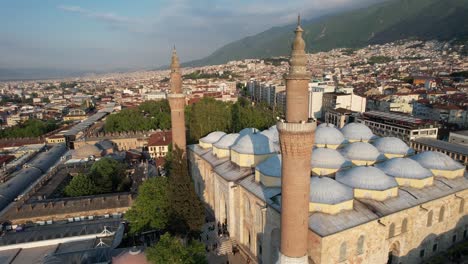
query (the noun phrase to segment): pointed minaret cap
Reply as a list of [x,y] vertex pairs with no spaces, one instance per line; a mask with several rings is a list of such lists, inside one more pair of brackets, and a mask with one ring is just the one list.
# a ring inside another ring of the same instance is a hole
[[298,77],[302,77],[307,75],[306,68],[307,61],[307,57],[305,51],[305,42],[302,36],[304,31],[300,24],[300,15],[298,15],[298,19],[297,26],[295,30],[295,38],[292,45],[292,52],[290,62],[290,66],[289,77],[293,78]]
[[179,58],[178,57],[175,45],[174,45],[172,53],[171,65],[171,69],[173,70],[179,68],[180,68]]

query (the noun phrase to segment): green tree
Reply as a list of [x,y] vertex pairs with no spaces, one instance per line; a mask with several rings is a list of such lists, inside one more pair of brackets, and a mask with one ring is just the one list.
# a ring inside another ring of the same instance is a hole
[[96,188],[99,193],[106,193],[118,191],[123,191],[127,187],[122,184],[127,182],[123,180],[126,178],[125,173],[125,165],[119,162],[114,159],[108,158],[103,158],[94,163],[91,168],[89,173],[90,177],[95,184]]
[[190,141],[192,142],[196,142],[202,137],[213,131],[231,131],[231,110],[232,104],[219,101],[212,98],[204,98],[197,103],[192,105],[190,111],[189,123]]
[[183,151],[176,146],[174,147],[172,154],[171,169],[169,173],[169,189],[170,187],[169,197],[172,210],[171,211],[171,223],[170,227],[172,231],[177,234],[193,236],[197,235],[200,231],[204,223],[205,217],[205,209],[203,204],[200,200],[195,191],[193,182],[188,172],[187,160]]
[[68,185],[65,187],[64,192],[65,195],[70,197],[83,196],[91,195],[96,194],[96,188],[93,181],[92,181],[88,175],[84,174],[79,174],[75,176],[74,176]]
[[166,234],[162,235],[160,241],[156,245],[151,247],[146,250],[147,259],[154,264],[164,264],[168,263],[175,264],[203,264],[208,263],[206,258],[205,251],[203,244],[197,241],[192,241],[186,245],[182,242],[179,238],[170,236],[167,232]]
[[132,206],[125,215],[125,218],[130,222],[130,230],[132,233],[139,232],[151,229],[157,229],[161,230],[166,229],[169,222],[170,208],[169,194],[168,193],[169,186],[167,178],[163,177],[156,177],[146,180],[139,188],[137,198]]

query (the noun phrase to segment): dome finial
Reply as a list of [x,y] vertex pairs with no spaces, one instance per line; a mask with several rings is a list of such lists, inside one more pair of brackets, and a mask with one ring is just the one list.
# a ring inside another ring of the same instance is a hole
[[297,22],[297,26],[300,27],[301,23],[301,17],[299,12]]

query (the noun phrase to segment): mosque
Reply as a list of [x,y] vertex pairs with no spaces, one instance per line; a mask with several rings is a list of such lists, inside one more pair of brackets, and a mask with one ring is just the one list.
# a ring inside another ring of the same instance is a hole
[[[309,80],[306,69],[305,43],[302,37],[303,30],[298,22],[294,39],[289,73],[286,77],[287,105],[286,117],[275,125],[263,131],[253,128],[245,128],[238,133],[228,134],[216,130],[203,138],[197,144],[186,146],[184,134],[176,137],[174,143],[186,151],[191,174],[198,194],[213,212],[217,220],[226,224],[231,237],[259,263],[419,263],[458,242],[467,238],[468,220],[466,216],[465,202],[468,196],[468,180],[465,174],[465,167],[444,154],[430,151],[417,154],[400,139],[392,137],[377,137],[362,123],[350,123],[340,130],[329,124],[318,125],[307,119],[307,84]],[[182,98],[180,72],[177,56],[174,51],[171,75],[171,88],[174,93],[169,96],[170,104],[177,111],[173,112],[173,126],[179,126],[178,133],[185,133],[183,126],[184,115],[176,101]]]

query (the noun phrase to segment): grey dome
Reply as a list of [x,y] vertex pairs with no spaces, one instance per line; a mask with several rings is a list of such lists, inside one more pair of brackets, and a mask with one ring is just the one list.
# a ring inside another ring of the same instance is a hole
[[354,143],[347,145],[341,152],[344,157],[350,160],[376,161],[380,158],[381,158],[381,154],[379,152],[374,146],[369,143],[363,142],[354,142]]
[[454,170],[463,169],[464,167],[463,165],[455,161],[448,156],[439,152],[428,151],[417,154],[411,158],[418,162],[422,166],[428,169],[443,170]]
[[345,140],[345,139],[342,133],[337,129],[333,127],[329,127],[325,126],[326,127],[317,128],[315,132],[315,144],[319,144],[338,145],[342,144]]
[[325,204],[336,204],[351,200],[353,199],[353,190],[349,187],[342,184],[328,177],[311,177],[309,201],[311,202]]
[[209,144],[212,144],[218,141],[222,137],[227,134],[225,132],[217,131],[210,133],[206,136],[200,139],[201,142]]
[[242,137],[249,134],[254,134],[260,132],[258,129],[254,128],[246,128],[242,129],[239,133],[241,137]]
[[376,164],[375,167],[379,168],[385,173],[390,176],[399,178],[416,179],[423,179],[434,176],[431,171],[421,166],[419,163],[412,159],[408,158],[393,158],[379,164]]
[[270,139],[264,135],[260,133],[254,134],[248,134],[241,137],[235,145],[233,145],[231,149],[239,153],[246,154],[251,154],[258,155],[269,154],[274,153],[278,151],[276,147]]
[[281,156],[282,155],[278,154],[267,159],[258,165],[257,165],[256,169],[263,174],[267,176],[276,177],[281,177]]
[[221,137],[218,141],[213,144],[214,147],[221,149],[228,149],[233,145],[236,143],[239,138],[240,135],[238,133],[234,133],[232,134],[227,134]]
[[267,129],[269,130],[265,130],[260,133],[266,136],[273,142],[279,142],[279,137],[277,132],[275,135],[274,131]]
[[324,148],[316,148],[312,150],[311,164],[312,168],[320,168],[339,169],[347,166],[351,166],[351,162],[346,160],[338,151],[334,149]]
[[323,123],[317,126],[317,130],[318,128],[327,127],[331,127],[335,128],[335,125],[330,123]]
[[350,187],[355,188],[362,189],[383,191],[398,186],[396,180],[392,177],[387,176],[384,172],[377,168],[370,166],[362,166],[358,167],[354,167],[350,169],[342,171],[337,172],[336,176],[336,180]]
[[341,131],[346,139],[351,140],[370,140],[374,138],[375,137],[371,130],[368,127],[361,123],[349,123],[341,129]]
[[392,154],[407,155],[411,153],[412,152],[411,150],[406,143],[404,143],[401,139],[394,137],[384,137],[376,139],[373,143],[373,145],[381,152],[387,154]]

